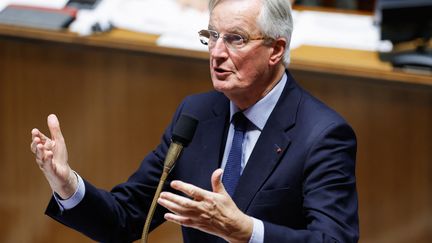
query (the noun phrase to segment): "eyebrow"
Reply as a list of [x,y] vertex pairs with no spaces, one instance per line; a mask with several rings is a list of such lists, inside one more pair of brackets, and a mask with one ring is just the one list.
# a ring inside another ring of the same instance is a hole
[[[248,32],[244,29],[240,27],[232,27],[234,28],[228,29],[227,33],[233,33],[240,34],[248,36]],[[217,31],[215,27],[210,24],[209,23],[208,28],[209,30],[213,30]]]
[[248,33],[249,32],[244,29],[240,27],[235,27],[228,30],[230,31],[228,32],[233,33],[238,33],[247,35]]

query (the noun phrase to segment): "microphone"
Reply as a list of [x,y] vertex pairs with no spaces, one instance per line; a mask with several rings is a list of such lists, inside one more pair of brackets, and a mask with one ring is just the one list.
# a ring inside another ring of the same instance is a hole
[[199,121],[192,116],[184,114],[181,114],[180,118],[175,125],[171,139],[172,141],[167,152],[164,162],[163,172],[160,178],[159,183],[157,188],[150,208],[147,216],[142,235],[141,239],[141,243],[147,243],[148,233],[150,225],[151,220],[152,220],[157,203],[157,200],[161,192],[164,183],[168,175],[174,166],[176,161],[184,147],[187,147],[192,139]]
[[166,169],[170,172],[173,167],[183,148],[189,144],[192,139],[196,129],[198,122],[198,120],[188,115],[182,114],[176,124],[173,131],[172,138],[171,137],[172,142],[168,150],[164,163],[164,170]]

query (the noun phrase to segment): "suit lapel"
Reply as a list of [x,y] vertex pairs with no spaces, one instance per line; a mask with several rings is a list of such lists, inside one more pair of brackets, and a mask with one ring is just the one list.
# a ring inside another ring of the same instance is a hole
[[201,131],[199,135],[200,137],[200,144],[201,148],[196,150],[197,151],[196,158],[202,161],[197,161],[197,165],[199,165],[199,172],[196,179],[197,184],[196,185],[208,190],[211,190],[211,181],[210,179],[213,172],[220,166],[221,154],[223,152],[222,147],[224,144],[225,132],[228,121],[229,113],[229,100],[223,95],[223,101],[217,103],[213,108],[213,112],[215,116],[207,120],[200,121]]
[[280,98],[269,118],[254,148],[241,177],[233,198],[237,205],[242,211],[246,211],[253,198],[267,179],[272,173],[289,147],[291,140],[287,134],[287,132],[295,123],[297,109],[301,98],[301,92],[288,72],[287,71],[288,79]]

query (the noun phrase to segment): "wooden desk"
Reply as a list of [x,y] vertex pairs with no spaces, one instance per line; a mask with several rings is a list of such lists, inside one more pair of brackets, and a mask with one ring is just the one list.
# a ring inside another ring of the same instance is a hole
[[[30,130],[36,126],[47,133],[46,116],[53,112],[59,116],[69,149],[70,165],[85,178],[106,190],[125,179],[138,167],[140,161],[157,143],[175,108],[186,95],[211,89],[207,53],[159,47],[153,43],[156,37],[117,30],[112,33],[91,37],[79,37],[70,33],[58,33],[4,26],[0,26],[0,154],[2,168],[0,176],[0,242],[92,242],[84,237],[44,216],[43,211],[51,193],[29,150]],[[432,238],[432,162],[432,77],[428,75],[414,75],[392,70],[390,65],[378,61],[376,53],[316,47],[302,47],[292,52],[291,72],[303,86],[343,115],[353,125],[358,137],[357,173],[360,202],[361,243],[430,242]],[[151,235],[153,242],[180,242],[178,227],[168,224]]]

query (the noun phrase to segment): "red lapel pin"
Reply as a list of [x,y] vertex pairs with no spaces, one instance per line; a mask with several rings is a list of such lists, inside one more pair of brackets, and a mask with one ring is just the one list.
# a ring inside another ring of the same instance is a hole
[[282,152],[282,149],[276,144],[275,143],[276,151],[278,154]]

